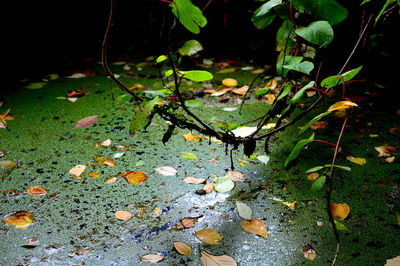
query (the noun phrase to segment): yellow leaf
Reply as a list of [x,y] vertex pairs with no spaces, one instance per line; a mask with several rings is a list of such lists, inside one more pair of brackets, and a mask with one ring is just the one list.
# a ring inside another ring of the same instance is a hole
[[159,255],[155,254],[148,254],[150,255],[140,256],[140,260],[147,263],[156,263],[162,260],[163,260],[164,256]]
[[193,141],[198,142],[200,141],[202,136],[201,135],[197,136],[193,136],[191,132],[189,132],[183,135],[184,140],[189,141]]
[[308,173],[307,175],[307,179],[311,181],[315,181],[319,176],[319,173],[315,172],[311,173]]
[[114,177],[108,178],[105,182],[105,183],[112,184],[117,183],[115,182],[119,179],[115,176]]
[[221,244],[222,236],[216,231],[212,229],[203,229],[201,230],[196,232],[195,234],[197,238],[208,244],[215,245]]
[[340,110],[348,109],[353,107],[357,107],[359,106],[355,103],[350,101],[340,101],[336,103],[329,107],[328,111],[330,112]]
[[35,186],[33,187],[28,187],[27,192],[30,195],[36,197],[40,196],[45,195],[48,191],[39,186]]
[[259,235],[265,238],[267,238],[267,229],[263,221],[260,220],[256,218],[252,218],[251,220],[243,220],[242,224],[242,228],[246,231],[253,234]]
[[348,215],[350,211],[349,205],[345,203],[343,204],[331,204],[331,212],[334,219],[339,220],[344,220]]
[[346,159],[352,162],[357,164],[362,165],[366,164],[366,160],[365,158],[355,157],[348,155],[350,156],[345,157],[348,158]]
[[202,178],[188,177],[187,177],[183,179],[185,183],[190,184],[201,184],[205,182],[206,180]]
[[128,183],[134,185],[142,183],[146,181],[147,179],[147,175],[145,172],[139,171],[132,171],[121,174],[121,175]]
[[100,173],[98,172],[89,172],[88,175],[89,176],[94,179],[97,179],[100,175]]
[[231,78],[226,78],[222,80],[222,85],[226,86],[227,87],[233,87],[237,85],[238,84],[236,80]]
[[295,205],[297,201],[292,202],[291,203],[289,202],[282,202],[283,204],[293,209],[295,209]]
[[130,212],[126,211],[116,211],[115,213],[115,217],[120,220],[126,221],[130,219],[131,219],[132,216]]
[[270,94],[266,94],[265,96],[264,94],[264,99],[268,100],[267,101],[267,103],[272,104],[274,101],[276,97],[274,96],[276,95]]
[[188,245],[182,242],[174,242],[173,244],[175,249],[176,249],[179,254],[184,255],[190,255],[192,250],[191,246]]
[[384,159],[386,162],[391,163],[394,161],[395,157],[396,156],[390,156],[392,157],[388,157]]
[[33,223],[33,216],[32,212],[26,211],[19,211],[21,212],[12,213],[5,216],[4,215],[3,221],[5,224],[12,225],[19,229],[23,229],[26,228]]
[[161,209],[157,208],[156,208],[152,210],[153,213],[158,216],[159,215],[162,213]]
[[181,220],[181,222],[182,226],[186,228],[192,228],[197,221],[199,217],[187,217]]
[[207,183],[209,184],[204,185],[203,189],[206,193],[210,193],[214,188],[214,184],[212,181],[211,183]]
[[[218,144],[222,144],[224,143],[220,140],[219,140],[215,137],[211,137],[211,141],[216,143]],[[208,136],[203,137],[208,140],[210,140],[210,137]]]
[[397,149],[395,147],[384,144],[384,145],[376,147],[375,148],[379,153],[378,157],[386,157],[397,153]]
[[0,167],[16,167],[17,165],[17,163],[13,161],[0,161]]
[[112,167],[116,166],[116,162],[111,158],[107,158],[103,163],[105,165]]
[[202,255],[200,259],[203,264],[203,266],[237,266],[237,262],[231,257],[226,255],[216,256],[206,253],[208,252],[202,251],[201,253]]

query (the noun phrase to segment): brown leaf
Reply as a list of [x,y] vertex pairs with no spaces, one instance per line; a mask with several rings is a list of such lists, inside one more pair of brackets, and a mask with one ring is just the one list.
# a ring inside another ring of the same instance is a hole
[[130,219],[131,219],[132,215],[130,212],[126,211],[116,211],[115,213],[115,217],[120,220],[126,221]]
[[181,220],[182,227],[183,226],[185,228],[192,228],[195,224],[197,221],[199,217],[187,217]]
[[249,88],[249,86],[245,85],[243,86],[242,87],[237,89],[233,89],[232,92],[239,95],[245,95]]
[[73,128],[81,128],[89,126],[97,122],[98,118],[99,117],[95,115],[93,116],[89,116],[82,119],[78,121],[75,127]]
[[326,128],[327,123],[323,121],[318,121],[316,122],[309,127],[314,130],[318,129],[322,129]]
[[79,89],[73,89],[71,90],[66,93],[66,97],[71,98],[76,98],[81,97],[85,95],[84,91]]
[[225,176],[231,177],[232,181],[237,182],[245,182],[246,180],[241,172],[235,171],[229,171]]
[[148,177],[146,173],[141,171],[131,171],[121,174],[121,175],[128,183],[134,185],[142,183],[146,181]]
[[176,249],[179,254],[184,255],[190,255],[192,250],[191,246],[188,245],[182,242],[174,242],[173,244],[175,249]]
[[331,204],[331,212],[334,219],[339,220],[344,220],[348,215],[350,211],[349,205],[345,203],[343,204]]
[[5,224],[12,225],[19,229],[23,229],[26,228],[33,223],[33,216],[32,212],[26,211],[21,211],[19,212],[11,213],[5,216],[4,215],[3,221]]
[[305,258],[309,260],[314,260],[315,258],[315,252],[314,248],[310,245],[307,245],[302,248],[302,252]]
[[398,256],[396,257],[391,259],[387,259],[386,262],[385,266],[399,266],[400,264],[400,256]]
[[39,241],[37,238],[29,238],[31,239],[27,239],[25,243],[26,244],[21,245],[21,247],[26,248],[34,248],[38,245]]
[[35,186],[33,187],[28,187],[27,192],[30,195],[36,197],[40,196],[45,195],[48,191],[39,186]]
[[188,177],[187,177],[183,179],[185,183],[190,184],[201,184],[205,182],[206,180],[202,178]]
[[116,166],[116,162],[111,158],[109,158],[105,160],[103,164],[108,166],[112,167]]
[[200,259],[203,264],[203,266],[237,266],[237,262],[231,257],[226,255],[216,256],[206,253],[208,252],[202,251],[201,253],[202,255]]
[[243,220],[242,224],[242,228],[246,231],[253,234],[259,235],[265,238],[267,238],[267,229],[263,221],[260,220],[256,218],[252,218],[252,220]]
[[393,154],[395,154],[397,153],[397,149],[395,147],[384,144],[384,145],[376,147],[375,148],[379,153],[378,157],[387,157]]
[[201,230],[196,232],[195,234],[197,238],[208,244],[215,245],[221,244],[222,236],[216,231],[212,229],[203,229]]
[[17,162],[12,161],[0,161],[0,167],[15,167],[19,165],[16,163]]
[[150,254],[148,255],[140,256],[140,260],[147,263],[156,263],[164,259],[164,256],[159,255],[155,254]]
[[118,179],[115,175],[114,177],[108,178],[105,182],[105,183],[112,184],[116,183]]
[[172,167],[168,166],[164,166],[154,169],[160,174],[166,176],[172,176],[177,174],[177,170]]
[[204,193],[208,193],[212,192],[213,188],[214,190],[214,183],[212,182],[209,183],[204,185],[203,190],[206,192]]
[[197,136],[193,136],[191,132],[189,132],[185,134],[184,133],[183,137],[185,141],[191,141],[198,142],[200,141],[202,136],[201,135]]
[[80,178],[80,176],[85,170],[86,166],[84,165],[77,165],[75,166],[69,170],[69,173],[73,176],[77,178]]
[[307,173],[307,179],[311,181],[315,181],[319,176],[319,173],[315,172],[311,173]]

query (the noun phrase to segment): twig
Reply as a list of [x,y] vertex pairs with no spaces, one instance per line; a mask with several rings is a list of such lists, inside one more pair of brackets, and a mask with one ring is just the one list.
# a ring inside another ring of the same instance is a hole
[[250,92],[256,80],[262,75],[264,74],[262,73],[258,73],[260,74],[257,74],[255,78],[254,78],[250,84],[248,89],[245,93],[243,97],[242,102],[239,109],[239,115],[241,114],[242,106],[243,106],[246,99],[247,94]]

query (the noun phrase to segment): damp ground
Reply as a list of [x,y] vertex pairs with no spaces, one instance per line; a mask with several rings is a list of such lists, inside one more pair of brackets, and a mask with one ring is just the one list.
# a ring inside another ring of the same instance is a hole
[[[311,192],[311,183],[304,172],[314,166],[330,163],[333,151],[317,142],[307,146],[298,160],[288,169],[283,168],[283,163],[298,139],[298,126],[302,126],[315,115],[324,111],[328,106],[322,106],[291,128],[274,136],[269,146],[270,161],[266,165],[257,159],[244,157],[241,147],[232,153],[235,170],[244,174],[245,182],[236,182],[233,190],[227,193],[212,192],[203,196],[196,193],[204,185],[186,184],[182,179],[191,176],[211,180],[230,171],[231,162],[224,145],[209,141],[189,142],[181,137],[189,130],[178,129],[167,144],[162,144],[161,140],[168,126],[162,119],[156,117],[151,126],[133,136],[128,131],[133,112],[132,103],[112,101],[110,83],[99,65],[89,64],[83,70],[91,70],[96,76],[77,79],[63,78],[72,73],[68,70],[60,71],[60,78],[46,82],[43,88],[32,90],[23,87],[29,83],[40,81],[52,72],[23,81],[15,81],[1,97],[3,101],[0,113],[10,108],[15,120],[8,121],[9,130],[0,129],[0,148],[6,154],[1,160],[17,161],[20,167],[0,168],[0,184],[1,192],[0,217],[19,211],[31,211],[34,216],[34,223],[25,229],[18,229],[0,222],[0,265],[145,265],[139,258],[144,255],[155,254],[165,256],[159,265],[200,265],[201,250],[213,255],[229,255],[241,265],[330,265],[334,256],[336,243],[328,220],[324,190]],[[400,168],[397,155],[393,163],[384,162],[374,147],[386,144],[400,148],[399,135],[389,129],[400,125],[395,107],[383,110],[376,104],[381,98],[362,92],[368,99],[361,104],[361,109],[350,122],[344,138],[338,164],[352,167],[352,172],[336,170],[334,174],[333,203],[347,203],[350,207],[350,215],[342,223],[348,230],[340,231],[341,247],[338,265],[384,265],[386,260],[400,255],[400,228],[397,216],[400,212]],[[237,111],[223,111],[224,107],[238,107],[237,100],[241,97],[233,95],[226,103],[216,101],[221,97],[204,96],[195,98],[204,103],[204,107],[192,109],[208,121],[244,122],[260,116],[270,106],[252,98],[244,104],[241,116]],[[244,231],[241,226],[243,219],[239,217],[235,207],[237,201],[245,203],[253,210],[253,217],[263,220],[268,230],[268,237],[264,238]],[[161,87],[155,73],[137,70],[137,61],[129,71],[120,66],[112,67],[129,86],[139,83],[146,87]],[[236,78],[242,85],[249,83],[256,75],[234,66],[236,72],[215,74],[215,89],[224,77]],[[198,239],[194,233],[205,228],[215,229],[224,237],[221,245],[208,245]],[[329,117],[327,128],[316,130],[316,134],[321,138],[335,143],[341,122]],[[149,176],[145,182],[137,185],[129,185],[119,174],[131,171],[144,171]],[[96,123],[88,127],[73,129],[78,120],[93,115],[100,117]],[[187,256],[178,254],[173,246],[173,242],[184,242],[192,247],[192,254]],[[65,99],[65,94],[72,89],[83,89],[86,95],[73,102]],[[184,217],[200,217],[193,228],[182,229],[177,226]],[[26,194],[27,187],[39,186],[49,191],[45,196],[35,197]],[[68,171],[78,163],[88,166],[80,179],[71,176]],[[169,166],[178,170],[175,176],[161,176],[155,169],[162,166]],[[304,258],[302,251],[304,246],[312,247],[317,254],[313,262]],[[128,221],[117,220],[114,215],[117,210],[129,211],[134,216]],[[346,155],[365,158],[367,163],[362,166],[346,161]],[[114,158],[117,166],[111,167],[95,163],[101,158]],[[187,160],[182,155],[183,151],[197,154],[198,161]],[[264,145],[260,142],[256,151],[258,155],[264,154]],[[98,145],[106,139],[112,140],[109,147]],[[37,239],[34,245],[28,247],[24,244],[30,239]],[[114,84],[114,99],[122,94]],[[185,84],[185,88],[196,87],[203,88],[201,84]],[[118,182],[110,184],[105,181],[115,176]],[[296,203],[293,209],[282,202]],[[90,177],[89,173],[100,174],[97,178]],[[214,73],[220,70],[211,68]]]

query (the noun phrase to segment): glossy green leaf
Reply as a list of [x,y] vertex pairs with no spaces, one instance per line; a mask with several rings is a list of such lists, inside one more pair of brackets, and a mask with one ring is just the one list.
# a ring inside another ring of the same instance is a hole
[[201,10],[197,7],[189,0],[174,0],[174,3],[170,5],[172,12],[178,19],[183,26],[188,30],[197,35],[200,31],[199,27],[203,27],[207,24],[207,20],[203,15]]
[[381,16],[390,4],[394,3],[395,2],[397,1],[395,0],[387,0],[384,5],[381,9],[379,13],[375,19],[375,26],[377,22]]
[[265,14],[266,15],[259,16],[253,15],[252,20],[252,21],[254,25],[257,29],[263,29],[270,25],[273,21],[275,17],[275,15],[271,15]]
[[326,181],[326,176],[320,176],[319,178],[314,181],[311,187],[311,191],[315,192],[321,189],[324,185]]
[[342,223],[335,220],[334,222],[337,230],[342,231],[349,231],[349,229]]
[[278,97],[277,101],[278,101],[287,96],[291,90],[292,87],[291,84],[285,84],[285,87],[283,91],[279,97]]
[[150,122],[150,118],[155,105],[159,100],[159,99],[160,98],[156,97],[155,98],[149,101],[145,101],[140,107],[136,107],[135,114],[132,120],[131,121],[129,129],[130,134],[133,134],[142,129],[146,127]]
[[166,60],[167,60],[168,57],[164,55],[161,55],[156,58],[156,62],[157,64],[162,62]]
[[362,66],[359,67],[355,69],[353,69],[342,74],[341,75],[344,79],[345,83],[346,82],[350,80],[354,78],[353,77],[359,73],[362,68]]
[[271,0],[265,3],[259,8],[255,11],[254,15],[257,16],[261,16],[268,13],[270,10],[276,6],[281,4],[282,2],[282,0]]
[[346,18],[348,13],[346,8],[340,5],[337,1],[333,0],[290,0],[290,1],[296,9],[302,9],[309,13],[313,16],[315,20],[324,20],[329,22],[329,24],[334,25],[338,24]]
[[240,217],[247,220],[251,220],[252,218],[252,211],[250,207],[244,203],[237,201],[236,204],[236,208]]
[[191,56],[197,53],[198,52],[203,50],[203,45],[202,47],[201,43],[196,40],[188,40],[190,41],[186,41],[182,47],[178,49],[178,52],[183,56]]
[[[341,169],[347,171],[351,171],[351,167],[346,166],[334,165],[333,166],[333,167]],[[323,166],[327,168],[332,167],[332,164],[327,164]]]
[[255,93],[255,95],[259,96],[264,95],[268,93],[270,89],[270,87],[266,87],[268,88],[263,88],[259,90],[258,89]]
[[318,166],[311,168],[306,171],[305,173],[311,173],[316,172],[324,168],[324,166]]
[[194,70],[192,71],[187,71],[183,72],[184,78],[197,82],[201,82],[206,81],[213,79],[213,75],[210,72],[201,70]]
[[313,87],[315,83],[314,81],[310,81],[310,82],[297,92],[291,100],[292,103],[297,103],[303,96],[307,89],[311,88]]
[[203,108],[204,104],[201,102],[197,100],[186,100],[185,103],[186,106],[190,108]]
[[222,192],[220,193],[232,191],[231,190],[234,188],[234,183],[230,177],[229,176],[225,176],[223,177],[219,177],[214,179],[214,189],[218,192]]
[[302,63],[303,57],[299,56],[298,57],[286,56],[287,57],[280,59],[276,66],[278,75],[282,75],[282,69],[283,59],[285,59],[284,66],[283,65],[284,70],[283,77],[286,77],[287,71],[292,70],[297,71],[305,74],[309,74],[313,69],[314,67],[313,63],[308,61],[303,61]]
[[291,161],[292,161],[297,158],[300,154],[304,146],[313,141],[314,139],[314,133],[312,133],[310,137],[307,139],[303,139],[298,142],[293,149],[286,160],[284,164],[284,167],[287,167]]
[[322,113],[315,117],[304,126],[299,133],[299,135],[303,134],[308,128],[316,122],[318,121],[327,115],[331,113],[332,112],[325,112],[323,113]]
[[362,68],[362,66],[361,66],[357,68],[346,72],[340,75],[338,75],[330,76],[326,78],[321,82],[321,86],[327,88],[331,88],[340,84],[343,84],[343,80],[346,82],[350,80],[356,75],[357,75]]
[[319,45],[323,45],[324,47],[333,40],[334,35],[333,30],[329,23],[326,21],[315,21],[310,24],[306,27],[302,27],[295,30],[295,33],[303,38],[309,42],[313,44]]

